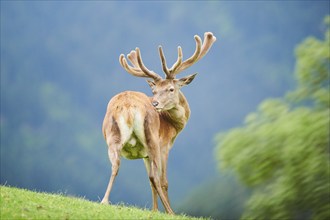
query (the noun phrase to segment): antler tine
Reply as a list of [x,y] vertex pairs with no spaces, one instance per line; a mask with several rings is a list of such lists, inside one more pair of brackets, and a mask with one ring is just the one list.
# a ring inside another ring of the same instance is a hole
[[191,66],[191,65],[197,61],[201,51],[202,43],[201,38],[197,35],[194,36],[196,43],[196,49],[193,55],[182,63],[177,70],[177,72],[173,74],[178,74],[180,72]]
[[194,53],[191,57],[186,60],[182,62],[182,51],[181,47],[178,47],[178,59],[174,65],[172,66],[170,70],[169,69],[170,74],[171,75],[166,78],[174,78],[177,74],[186,69],[202,58],[204,56],[205,56],[208,51],[216,40],[216,38],[211,32],[207,32],[204,34],[204,38],[203,45],[201,38],[197,35],[194,36],[196,43],[196,49]]
[[199,59],[200,59],[204,56],[205,56],[208,51],[216,40],[216,37],[210,32],[206,32],[204,35],[204,42],[202,47],[201,52],[198,58]]
[[138,69],[134,67],[129,66],[126,59],[124,55],[125,54],[121,54],[119,58],[119,61],[121,65],[126,71],[132,75],[139,77],[146,77],[143,73],[143,72]]
[[154,72],[149,70],[150,69],[147,69],[143,63],[140,52],[139,48],[136,48],[137,58],[138,64],[140,68],[148,77],[152,78],[156,81],[163,79],[159,76],[159,75]]
[[127,57],[136,69],[137,68],[138,68],[139,65],[138,64],[136,51],[134,50],[132,50],[127,56]]
[[170,73],[170,72],[167,66],[166,61],[162,48],[162,46],[159,46],[159,55],[160,53],[161,62],[163,70],[167,77],[169,77]]
[[155,80],[156,81],[161,79],[161,77],[157,74],[152,71],[148,70],[144,65],[141,57],[139,48],[135,48],[137,49],[132,51],[127,55],[128,60],[129,59],[133,66],[130,66],[127,62],[126,58],[125,58],[124,54],[121,54],[119,58],[119,61],[122,67],[129,73],[134,76],[141,77],[151,78]]
[[176,71],[176,70],[182,63],[182,50],[180,46],[178,48],[178,58],[177,60],[169,70],[166,63],[166,60],[161,46],[159,46],[159,52],[161,60],[163,70],[166,75],[167,80],[168,79],[172,79],[176,76],[172,74],[172,73]]
[[176,62],[177,63],[174,63],[170,70],[175,73],[182,63],[183,53],[182,54],[182,49],[179,45],[178,50],[178,58]]

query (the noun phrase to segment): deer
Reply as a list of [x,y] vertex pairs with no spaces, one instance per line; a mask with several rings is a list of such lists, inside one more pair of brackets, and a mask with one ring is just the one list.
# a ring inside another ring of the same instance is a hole
[[[165,210],[169,214],[174,214],[169,202],[168,191],[167,166],[168,154],[173,145],[176,138],[185,126],[190,116],[190,109],[186,98],[180,89],[192,82],[197,73],[176,80],[176,75],[194,64],[207,54],[212,45],[216,41],[216,37],[210,32],[204,33],[204,41],[197,35],[194,36],[196,47],[195,51],[191,57],[183,61],[183,54],[180,45],[178,48],[178,57],[175,63],[169,69],[166,63],[166,59],[161,46],[158,47],[163,72],[165,73],[165,79],[155,72],[148,69],[144,64],[142,60],[140,50],[138,47],[127,55],[127,59],[124,54],[120,54],[119,61],[120,65],[130,74],[136,77],[148,78],[147,82],[151,88],[153,96],[149,97],[144,93],[133,91],[125,91],[116,95],[109,101],[103,123],[102,129],[105,141],[108,147],[108,156],[111,163],[111,176],[104,196],[101,202],[103,204],[108,204],[111,190],[114,182],[119,170],[121,157],[128,159],[143,159],[148,174],[152,195],[153,210],[158,212],[158,195],[163,205]],[[131,64],[126,61],[129,60]]]

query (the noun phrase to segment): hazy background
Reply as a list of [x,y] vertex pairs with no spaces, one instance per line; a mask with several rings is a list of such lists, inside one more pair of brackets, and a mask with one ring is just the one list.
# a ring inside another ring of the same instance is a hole
[[[103,197],[111,170],[105,143],[102,136],[101,127],[107,104],[110,98],[121,91],[130,90],[142,91],[151,96],[151,92],[144,79],[135,78],[124,71],[119,64],[118,58],[121,53],[127,54],[136,47],[140,47],[144,62],[148,68],[162,74],[157,47],[162,44],[169,66],[176,61],[177,55],[177,45],[182,46],[185,59],[195,51],[194,34],[203,37],[204,32],[211,31],[218,39],[207,55],[200,61],[177,77],[199,72],[194,82],[182,90],[189,102],[192,113],[187,126],[178,137],[170,154],[168,172],[170,197],[175,211],[179,209],[190,193],[219,179],[220,174],[216,167],[214,156],[214,138],[216,134],[240,125],[247,114],[255,109],[264,98],[283,96],[286,91],[294,87],[294,48],[305,38],[310,35],[322,38],[324,30],[322,23],[324,16],[329,13],[329,1],[205,1],[172,1],[168,2],[130,1],[1,1],[1,184],[51,192],[60,192],[97,201]],[[111,202],[116,203],[122,202],[147,208],[152,204],[148,178],[142,160],[122,160],[122,164],[111,195]]]

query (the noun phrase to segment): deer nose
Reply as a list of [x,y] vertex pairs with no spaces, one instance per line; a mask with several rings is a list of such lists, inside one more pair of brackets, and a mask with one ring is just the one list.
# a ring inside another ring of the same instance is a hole
[[158,101],[153,101],[152,104],[154,107],[157,107],[159,103]]

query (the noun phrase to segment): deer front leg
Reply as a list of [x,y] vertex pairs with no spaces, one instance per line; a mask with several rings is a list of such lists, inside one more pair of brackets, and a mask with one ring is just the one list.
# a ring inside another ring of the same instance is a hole
[[112,171],[108,185],[104,196],[101,202],[103,204],[108,204],[109,202],[109,198],[110,194],[113,184],[114,181],[118,173],[120,164],[120,160],[118,152],[116,151],[111,150],[110,146],[108,149],[108,154],[110,161],[112,165]]

